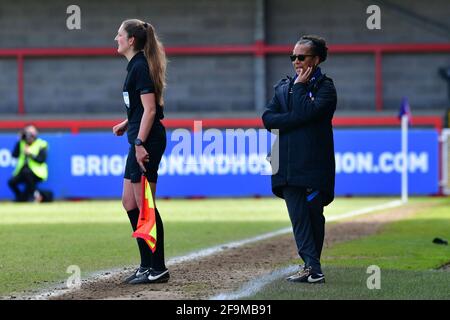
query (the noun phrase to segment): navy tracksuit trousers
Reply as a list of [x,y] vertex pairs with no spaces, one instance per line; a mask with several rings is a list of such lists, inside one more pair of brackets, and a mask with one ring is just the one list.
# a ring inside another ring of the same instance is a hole
[[283,188],[283,192],[293,229],[294,236],[296,243],[299,255],[304,262],[306,267],[311,267],[313,273],[322,273],[320,259],[324,240],[325,228],[325,218],[323,214],[323,206],[320,193],[311,199],[311,195],[308,195],[304,188],[298,187],[287,186]]

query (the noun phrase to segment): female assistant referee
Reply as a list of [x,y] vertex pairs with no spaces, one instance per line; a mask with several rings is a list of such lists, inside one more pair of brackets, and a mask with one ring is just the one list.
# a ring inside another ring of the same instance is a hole
[[[127,133],[130,146],[124,176],[122,200],[123,207],[127,211],[133,230],[137,229],[141,203],[141,177],[143,173],[149,182],[154,200],[158,175],[157,172],[161,158],[166,147],[166,131],[160,120],[164,117],[163,113],[166,65],[167,64],[163,45],[158,39],[155,29],[151,24],[135,19],[123,21],[114,40],[118,43],[118,53],[126,57],[128,61],[127,69],[128,73],[123,88],[123,97],[127,113],[127,119],[113,127],[113,133],[118,136]],[[140,267],[124,281],[130,284],[155,283],[167,282],[169,278],[169,272],[165,265],[164,252],[164,234],[162,221],[155,203],[156,224],[158,241],[154,254],[142,238],[137,239],[141,260]]]

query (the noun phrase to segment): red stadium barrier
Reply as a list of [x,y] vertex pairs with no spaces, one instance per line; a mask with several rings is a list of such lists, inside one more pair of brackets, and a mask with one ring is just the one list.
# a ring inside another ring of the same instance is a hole
[[[383,103],[382,98],[383,88],[382,65],[382,55],[388,53],[435,53],[450,52],[450,43],[438,43],[436,44],[338,44],[329,46],[330,53],[341,54],[354,54],[367,53],[374,54],[375,58],[375,104],[377,112],[383,110]],[[118,54],[115,48],[23,48],[19,49],[0,49],[0,57],[17,59],[18,103],[18,114],[23,116],[26,112],[24,102],[24,59],[27,57],[61,57],[102,56],[114,56]],[[193,46],[167,47],[166,51],[168,55],[246,55],[263,56],[273,54],[288,54],[292,49],[292,45],[268,45],[262,41],[258,41],[253,44],[245,45],[205,46]]]
[[[9,131],[23,128],[27,124],[31,123],[40,129],[62,129],[69,130],[73,133],[79,133],[81,129],[105,129],[112,130],[112,127],[122,121],[123,117],[119,119],[78,120],[58,120],[54,119],[50,120],[0,120],[0,130],[5,130]],[[202,128],[262,128],[263,124],[260,118],[256,118],[216,119],[213,118],[209,119],[167,119],[163,120],[164,125],[169,129],[182,128],[187,128],[195,131],[194,121],[202,121]],[[395,117],[335,117],[333,120],[333,125],[339,127],[353,127],[357,126],[372,127],[384,127],[389,126],[396,127],[400,127],[400,120]],[[437,116],[415,116],[412,120],[412,125],[425,126],[432,126],[440,133],[443,127],[443,121],[441,117]]]

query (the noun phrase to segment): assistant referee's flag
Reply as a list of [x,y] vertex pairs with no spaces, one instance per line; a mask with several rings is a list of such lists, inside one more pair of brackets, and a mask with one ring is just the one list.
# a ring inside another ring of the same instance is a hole
[[142,193],[142,204],[141,211],[139,217],[137,229],[132,236],[136,238],[143,238],[150,248],[153,253],[155,252],[156,248],[156,241],[157,237],[155,209],[154,204],[153,198],[149,183],[144,175],[143,175],[141,179]]

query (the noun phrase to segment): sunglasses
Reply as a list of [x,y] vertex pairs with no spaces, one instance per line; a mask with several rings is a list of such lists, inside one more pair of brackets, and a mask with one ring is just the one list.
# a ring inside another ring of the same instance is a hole
[[315,56],[313,55],[306,55],[301,54],[297,55],[290,55],[290,59],[293,63],[298,57],[299,61],[303,61],[307,58],[305,57],[311,56]]

